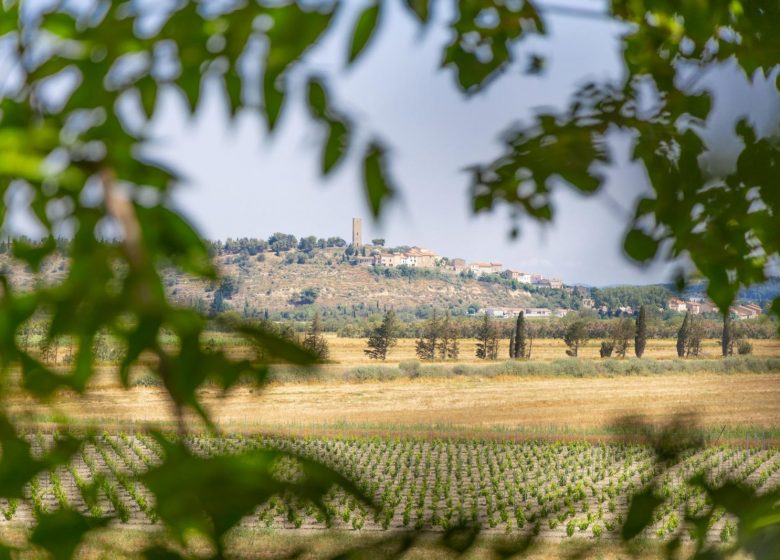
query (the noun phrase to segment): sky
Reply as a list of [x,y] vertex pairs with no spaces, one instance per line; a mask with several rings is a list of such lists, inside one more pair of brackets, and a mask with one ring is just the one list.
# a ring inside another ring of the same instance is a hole
[[[376,222],[372,219],[362,191],[358,150],[353,150],[337,171],[324,180],[318,170],[323,130],[308,117],[301,87],[294,88],[278,128],[270,137],[258,116],[246,113],[231,121],[225,109],[220,84],[210,83],[194,118],[187,113],[178,92],[163,92],[149,133],[153,141],[146,154],[183,172],[186,180],[176,188],[172,202],[207,238],[266,237],[277,231],[302,235],[350,237],[352,217],[363,217],[364,239],[385,238],[388,245],[422,246],[449,257],[502,262],[505,267],[559,277],[566,282],[592,285],[643,284],[670,281],[675,265],[657,263],[645,269],[629,261],[622,252],[622,238],[636,199],[649,190],[643,167],[628,161],[632,140],[628,135],[610,137],[618,157],[605,172],[608,179],[602,194],[587,198],[564,186],[554,197],[556,213],[554,224],[542,226],[528,219],[521,220],[521,238],[512,241],[508,236],[512,223],[505,208],[474,217],[470,208],[467,166],[490,161],[501,153],[500,135],[513,124],[525,122],[540,108],[564,108],[577,86],[593,79],[621,80],[623,74],[620,35],[626,29],[605,17],[577,17],[553,10],[547,11],[548,36],[523,40],[513,52],[517,61],[481,93],[467,97],[456,88],[453,70],[439,68],[443,48],[450,39],[446,24],[452,15],[440,10],[424,32],[398,2],[390,2],[376,36],[355,66],[346,68],[347,40],[362,1],[356,0],[341,12],[323,42],[306,56],[302,67],[290,77],[297,84],[311,70],[327,78],[334,102],[358,122],[356,148],[375,136],[390,146],[390,173],[400,193]],[[725,66],[701,80],[718,91],[709,125],[722,134],[741,111],[780,117],[780,101],[772,79],[754,79],[752,83]],[[532,77],[523,71],[532,52],[546,56],[546,72]],[[602,1],[569,0],[569,5],[600,12]]]

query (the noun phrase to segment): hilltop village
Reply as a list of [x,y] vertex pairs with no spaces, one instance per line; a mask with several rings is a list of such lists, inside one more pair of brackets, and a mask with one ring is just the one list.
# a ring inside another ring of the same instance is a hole
[[499,262],[467,262],[461,258],[453,258],[442,256],[430,250],[418,247],[401,247],[387,250],[384,246],[384,240],[378,239],[369,244],[363,243],[362,228],[362,219],[354,218],[352,224],[352,246],[359,255],[354,258],[355,263],[369,266],[394,267],[404,266],[414,268],[434,268],[442,272],[454,274],[470,274],[476,277],[492,274],[498,274],[507,279],[516,281],[522,284],[561,290],[564,286],[563,281],[557,278],[549,278],[537,273],[531,273],[506,268]]
[[[468,262],[461,258],[452,258],[440,255],[427,249],[415,246],[390,249],[385,248],[383,239],[372,240],[372,243],[363,243],[362,220],[358,218],[352,218],[352,247],[354,251],[352,262],[359,265],[391,268],[402,267],[434,269],[445,273],[471,276],[477,278],[487,275],[498,275],[505,279],[515,281],[520,284],[542,288],[573,291],[574,287],[566,286],[561,279],[547,277],[541,274],[506,268],[499,262]],[[573,310],[562,308],[551,309],[542,307],[485,307],[478,310],[478,314],[488,314],[498,318],[515,317],[522,311],[528,318],[543,317],[563,317]],[[690,297],[686,299],[671,297],[665,302],[665,308],[670,311],[695,315],[719,313],[719,309],[708,299],[701,297]],[[762,307],[754,303],[732,305],[731,314],[738,319],[750,319],[758,317],[763,313]],[[619,306],[615,309],[611,309],[603,303],[597,310],[600,315],[615,314],[632,317],[638,310],[630,306]],[[594,309],[594,300],[590,297],[582,297],[579,308]],[[658,310],[663,311],[663,307],[659,306]]]

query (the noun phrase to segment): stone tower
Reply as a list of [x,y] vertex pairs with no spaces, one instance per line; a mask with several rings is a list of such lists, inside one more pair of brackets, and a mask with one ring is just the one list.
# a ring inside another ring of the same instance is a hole
[[363,245],[362,238],[362,218],[352,218],[352,246],[359,247]]

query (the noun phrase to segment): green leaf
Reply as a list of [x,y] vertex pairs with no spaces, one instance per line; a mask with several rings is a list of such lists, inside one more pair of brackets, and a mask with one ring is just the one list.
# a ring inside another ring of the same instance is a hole
[[386,168],[386,153],[384,147],[376,142],[372,142],[368,147],[364,156],[363,163],[363,181],[366,194],[370,209],[376,219],[380,214],[384,204],[395,195],[396,190],[387,175]]
[[[290,341],[260,326],[238,323],[227,323],[234,331],[253,341],[261,346],[271,359],[278,360],[299,365],[311,365],[317,362],[317,356],[311,352],[302,348],[297,344]],[[225,319],[218,319],[218,322],[225,324]]]
[[157,95],[157,83],[151,75],[146,75],[138,80],[136,84],[142,108],[146,116],[147,120],[152,120],[156,103]]
[[635,537],[646,528],[652,524],[654,511],[664,500],[656,496],[653,489],[650,488],[632,497],[623,527],[621,529],[621,537],[625,542]]
[[344,157],[348,149],[350,137],[350,131],[348,123],[344,121],[330,118],[327,122],[328,128],[328,133],[322,156],[321,172],[325,175],[329,174],[333,169]]
[[269,130],[273,131],[280,117],[286,93],[286,85],[285,76],[287,69],[301,58],[308,48],[315,44],[330,22],[333,14],[332,7],[327,10],[304,10],[297,2],[264,9],[264,13],[272,18],[273,24],[266,34],[269,43],[265,55],[262,81],[264,112]]
[[284,89],[278,89],[276,82],[278,76],[266,72],[263,81],[263,89],[264,109],[268,125],[269,131],[274,130],[280,116],[285,97],[285,93]]
[[348,148],[350,137],[350,124],[347,118],[337,113],[331,108],[325,86],[319,78],[311,77],[308,82],[307,93],[308,106],[313,118],[317,119],[327,127],[328,131],[322,154],[321,172],[326,175],[343,159]]
[[155,545],[144,550],[143,557],[148,560],[183,560],[185,557],[174,551],[169,550],[160,545]]
[[348,59],[349,64],[353,63],[361,54],[372,37],[376,29],[379,20],[380,12],[380,2],[375,2],[364,9],[357,19],[352,35],[349,52]]
[[655,239],[638,229],[632,229],[627,234],[624,241],[624,247],[627,254],[632,258],[638,261],[643,262],[651,259],[656,255],[658,248],[658,243]]
[[107,525],[109,518],[100,518],[88,517],[72,510],[60,509],[50,513],[44,513],[38,516],[37,524],[30,537],[30,542],[39,546],[48,552],[56,560],[67,560],[73,557],[76,550],[87,532]]
[[310,77],[307,86],[307,99],[309,108],[312,115],[316,118],[321,120],[327,118],[328,102],[328,97],[322,80],[316,77]]
[[442,540],[442,544],[450,550],[460,555],[464,553],[474,545],[480,532],[478,527],[463,524],[459,524],[447,529],[444,534]]
[[[204,458],[194,456],[184,444],[172,442],[158,434],[156,438],[163,448],[165,458],[161,464],[151,469],[140,478],[156,497],[160,518],[181,537],[191,529],[211,537],[215,545],[221,550],[223,535],[241,519],[274,495],[288,492],[321,507],[324,495],[336,484],[360,498],[360,491],[348,480],[333,470],[307,459],[276,450],[256,450],[233,455]],[[293,481],[278,479],[274,466],[284,457],[293,457],[301,468],[301,477]]]
[[73,38],[77,32],[76,21],[72,14],[62,11],[58,11],[45,14],[41,22],[41,28],[63,39]]
[[418,19],[423,24],[428,22],[430,16],[429,5],[429,0],[405,0],[405,3],[408,9],[412,11]]
[[31,444],[17,434],[15,429],[6,416],[0,415],[0,447],[1,451],[0,460],[0,495],[7,498],[23,498],[23,488],[31,479],[39,473],[70,461],[72,457],[80,448],[81,442],[74,438],[67,435],[58,439],[53,449],[40,459],[33,457],[31,450]]
[[31,242],[21,239],[17,239],[13,241],[12,249],[14,257],[25,262],[36,272],[40,271],[42,261],[56,249],[56,243],[53,237],[49,236],[42,242]]

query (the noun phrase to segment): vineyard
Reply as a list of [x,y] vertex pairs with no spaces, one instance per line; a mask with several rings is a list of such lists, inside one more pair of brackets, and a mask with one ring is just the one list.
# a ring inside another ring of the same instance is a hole
[[[774,448],[765,449],[719,446],[688,453],[669,468],[660,469],[650,448],[639,444],[528,441],[520,442],[367,438],[298,438],[235,435],[221,438],[190,437],[187,443],[195,455],[206,457],[271,447],[321,461],[348,476],[364,494],[373,497],[375,509],[334,486],[324,503],[327,515],[312,505],[288,496],[276,496],[242,521],[242,525],[283,530],[332,528],[343,530],[441,530],[463,522],[479,525],[486,533],[533,534],[545,539],[565,539],[577,536],[598,539],[614,538],[623,522],[630,497],[655,480],[665,502],[656,510],[650,536],[663,539],[686,531],[685,518],[701,516],[712,507],[701,491],[684,482],[699,473],[716,485],[728,480],[742,483],[763,492],[780,486],[780,451]],[[114,516],[117,524],[149,525],[157,522],[153,497],[137,478],[161,461],[162,447],[148,434],[105,433],[88,443],[68,466],[38,475],[26,489],[26,500],[1,500],[2,524],[31,525],[41,513],[69,507],[94,516]],[[728,542],[736,531],[735,522],[716,511],[707,533],[710,540]],[[284,458],[273,469],[280,481],[301,476],[295,459]],[[51,448],[56,435],[37,433],[27,436],[35,453]]]

